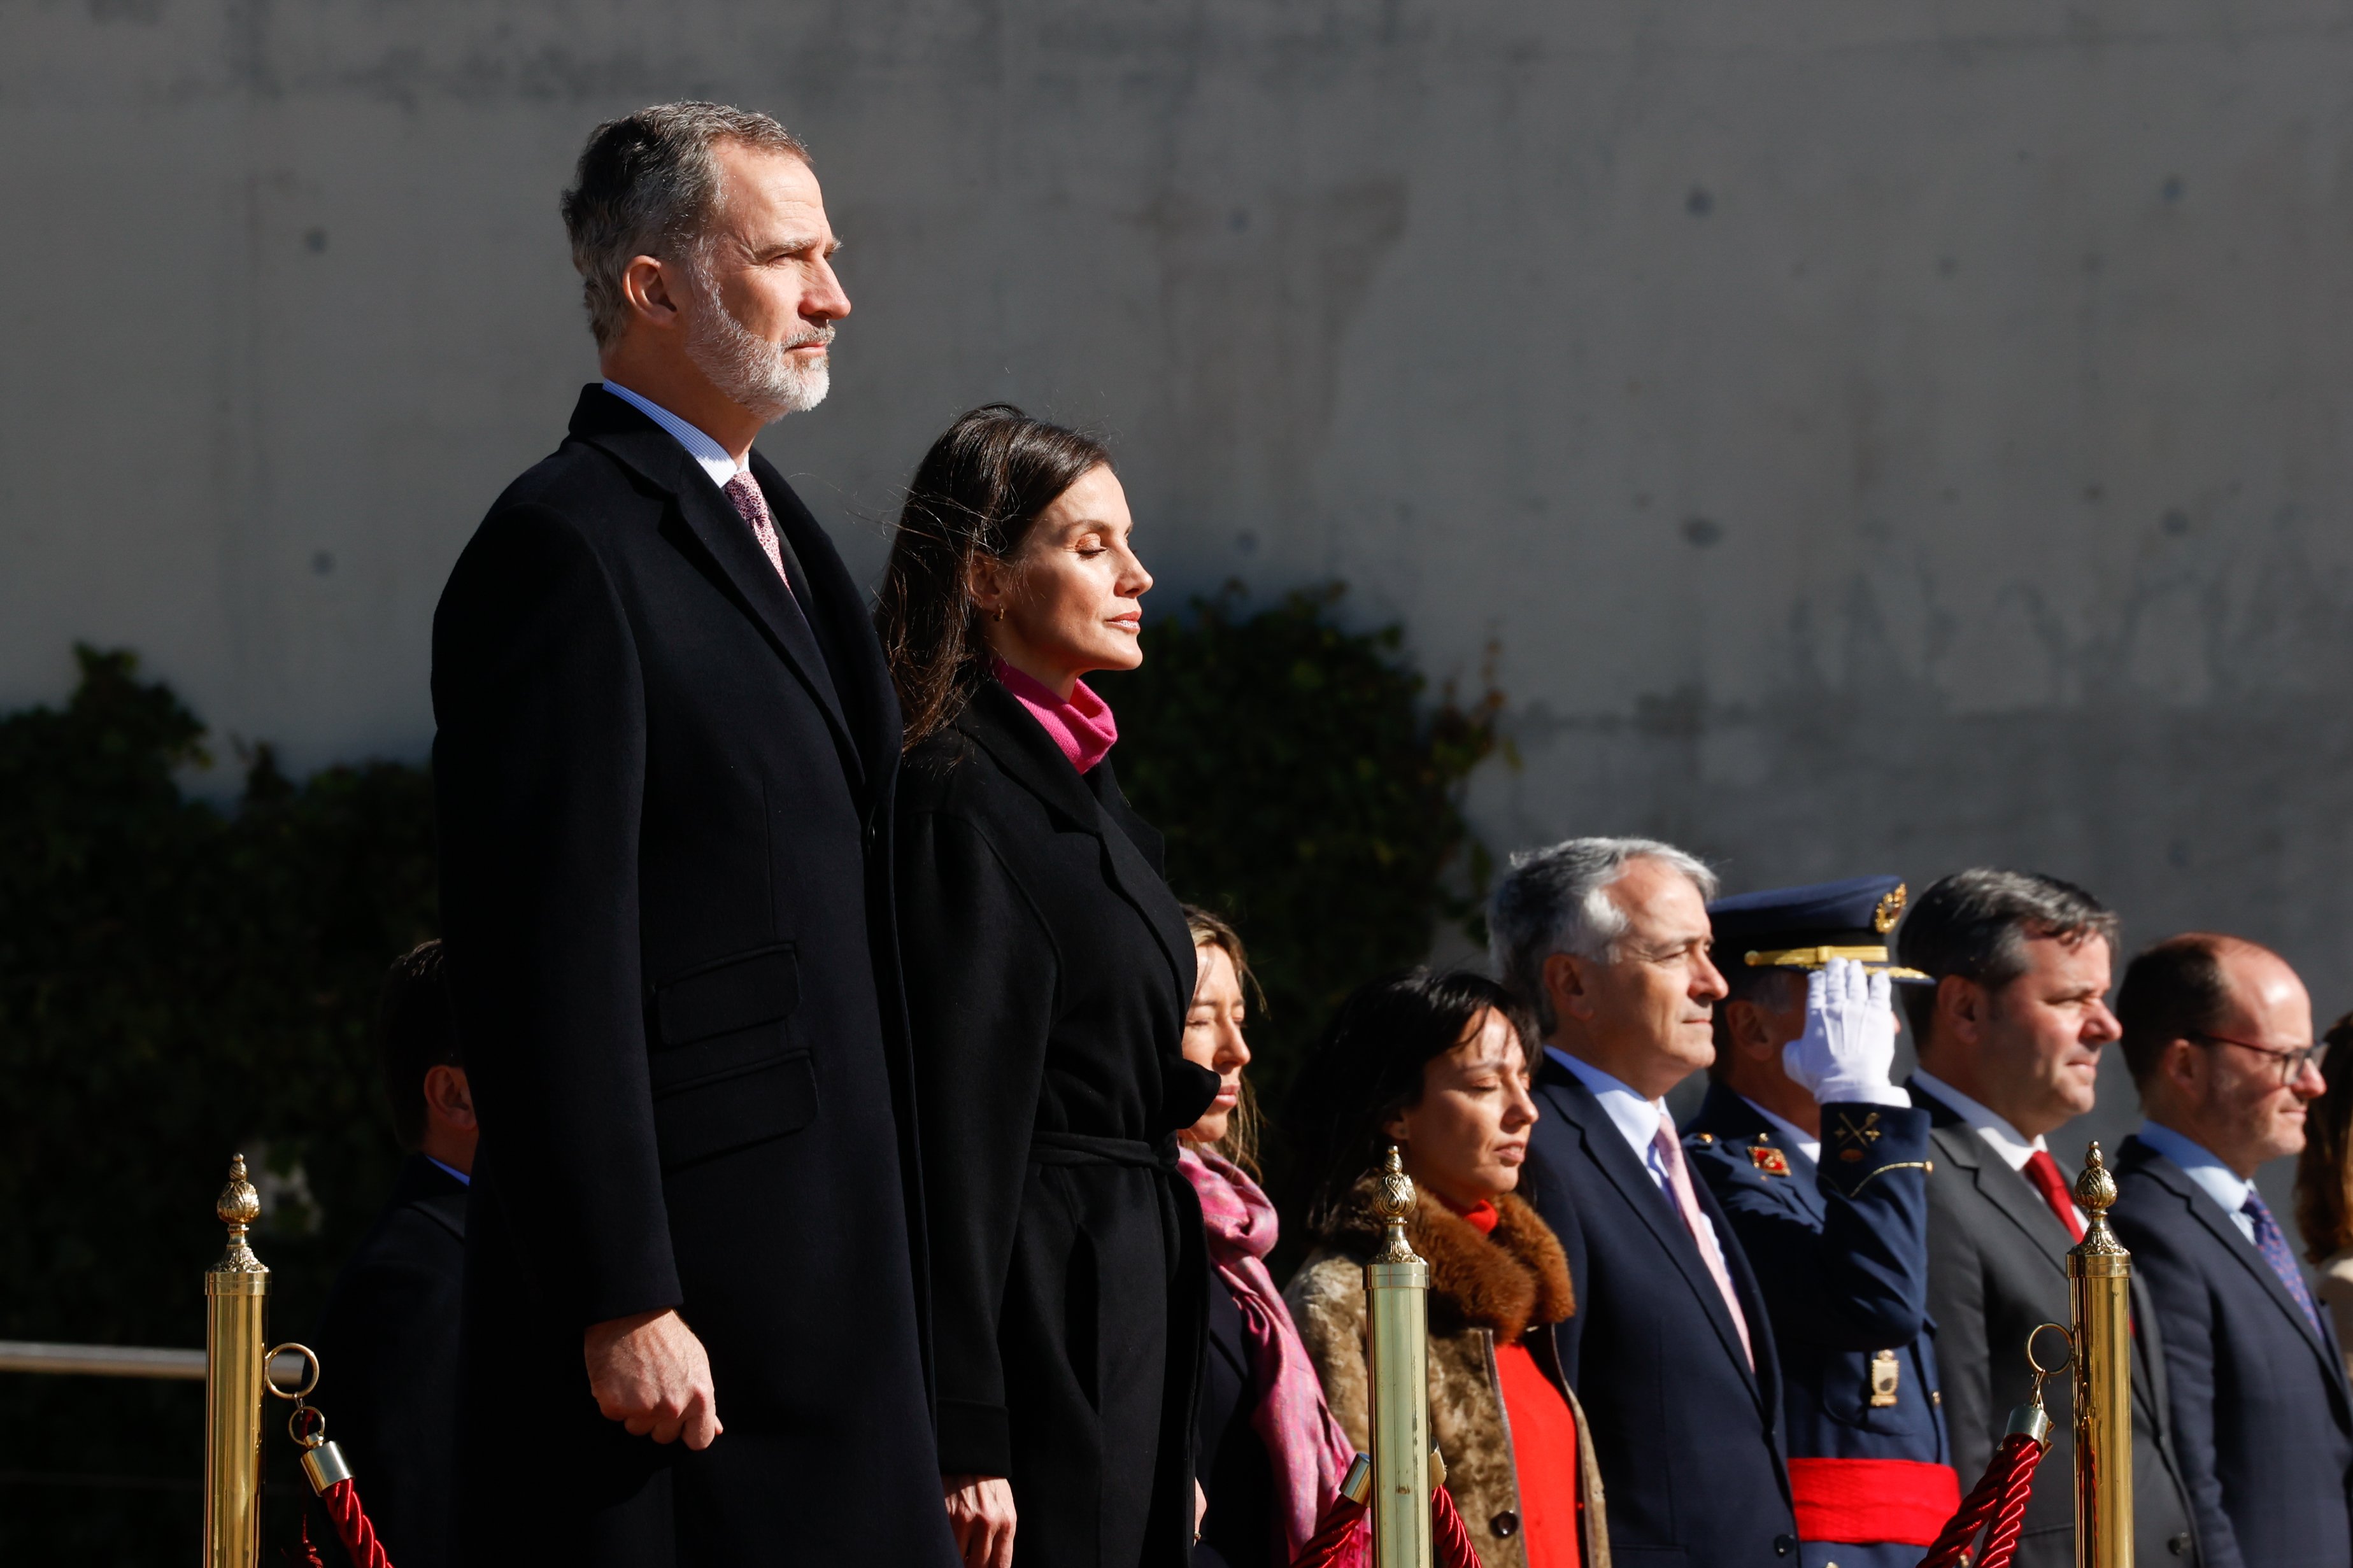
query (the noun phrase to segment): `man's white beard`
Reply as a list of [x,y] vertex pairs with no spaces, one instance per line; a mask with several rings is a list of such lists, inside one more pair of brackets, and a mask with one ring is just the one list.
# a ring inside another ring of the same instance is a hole
[[789,351],[812,344],[829,344],[835,333],[831,324],[800,333],[781,345],[756,336],[729,313],[716,287],[707,278],[696,278],[696,316],[684,346],[690,359],[723,394],[766,424],[790,413],[814,408],[829,391],[829,363],[824,356],[805,364]]

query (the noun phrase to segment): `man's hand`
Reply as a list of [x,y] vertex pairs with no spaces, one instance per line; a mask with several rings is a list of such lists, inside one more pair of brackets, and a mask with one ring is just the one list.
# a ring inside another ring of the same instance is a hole
[[584,1331],[584,1354],[591,1388],[604,1416],[622,1423],[628,1433],[667,1444],[683,1436],[690,1449],[703,1450],[724,1430],[716,1414],[715,1393],[705,1349],[674,1310],[662,1310],[596,1323]]
[[1909,1102],[1892,1084],[1895,1028],[1887,974],[1867,971],[1861,962],[1833,957],[1823,969],[1809,973],[1806,1032],[1782,1048],[1783,1068],[1789,1079],[1812,1095],[1818,1103],[1855,1102],[1899,1106]]
[[953,1533],[965,1568],[1011,1568],[1017,1521],[1015,1503],[1009,1484],[1005,1479],[967,1475],[946,1475],[942,1479],[945,1505]]

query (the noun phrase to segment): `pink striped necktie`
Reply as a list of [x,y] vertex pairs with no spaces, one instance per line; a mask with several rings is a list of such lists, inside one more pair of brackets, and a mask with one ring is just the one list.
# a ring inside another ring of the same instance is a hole
[[784,563],[779,539],[769,507],[756,479],[747,471],[738,471],[722,489],[749,528],[786,589],[788,595],[792,595],[792,584]]
[[1679,1214],[1694,1239],[1738,1333],[1750,1370],[1755,1371],[1755,1357],[1749,1330],[1728,1272],[1720,1246],[1697,1201],[1683,1156],[1683,1151],[1672,1120],[1662,1110],[1652,1146],[1662,1160]]

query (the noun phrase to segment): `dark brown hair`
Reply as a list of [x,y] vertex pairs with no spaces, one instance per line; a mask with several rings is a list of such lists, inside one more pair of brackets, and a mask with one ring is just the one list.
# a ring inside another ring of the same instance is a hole
[[2326,1090],[2310,1107],[2306,1129],[2306,1143],[2297,1163],[2295,1191],[2295,1218],[2312,1261],[2318,1263],[2353,1245],[2353,1013],[2337,1020],[2324,1037],[2327,1051],[2322,1062]]
[[[1262,1114],[1252,1082],[1245,1070],[1239,1081],[1239,1098],[1222,1137],[1209,1146],[1256,1179],[1261,1175],[1259,1162],[1262,1128]],[[1223,952],[1234,966],[1237,980],[1253,1007],[1262,1014],[1265,1010],[1264,994],[1250,968],[1241,939],[1231,924],[1211,912],[1189,904],[1182,906],[1190,936],[1196,947],[1214,947]]]
[[1536,1037],[1530,1015],[1503,985],[1474,973],[1419,968],[1370,982],[1348,996],[1305,1064],[1285,1104],[1285,1146],[1295,1152],[1300,1205],[1308,1232],[1324,1235],[1356,1182],[1376,1168],[1391,1142],[1382,1128],[1399,1112],[1420,1102],[1427,1064],[1459,1047],[1490,1008],[1503,1014],[1517,1033],[1525,1051]]
[[463,1066],[462,1054],[455,1027],[441,942],[430,939],[394,962],[386,975],[378,1006],[381,1077],[397,1137],[403,1147],[414,1150],[422,1142],[427,1117],[424,1080],[428,1070],[436,1065]]
[[2126,968],[2114,1007],[2121,1027],[2120,1047],[2136,1085],[2145,1087],[2170,1045],[2177,1039],[2210,1038],[2232,1005],[2233,993],[2221,962],[2226,952],[2253,945],[2215,933],[2190,932],[2166,939],[2137,954]]
[[1086,473],[1112,463],[1107,448],[1089,436],[1029,417],[1011,405],[991,404],[966,412],[934,442],[916,471],[899,521],[874,617],[904,719],[904,747],[912,748],[956,718],[987,669],[987,647],[968,588],[971,565],[983,554],[1003,563],[1017,556],[1037,516]]
[[[2058,878],[1979,867],[1950,875],[1935,883],[1914,903],[1897,936],[1898,962],[1939,980],[1957,974],[1997,994],[2029,968],[2028,942],[2039,938],[2052,938],[2070,949],[2096,936],[2114,946],[2118,931],[2117,917],[2085,889]],[[1905,986],[1903,999],[1917,1049],[1929,1048],[1941,986]]]

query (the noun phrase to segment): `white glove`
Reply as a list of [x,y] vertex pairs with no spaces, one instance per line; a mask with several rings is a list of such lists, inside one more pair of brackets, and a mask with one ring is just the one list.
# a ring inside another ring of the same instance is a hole
[[1855,1102],[1901,1107],[1910,1102],[1892,1083],[1895,1030],[1887,974],[1867,971],[1861,962],[1832,957],[1824,969],[1809,973],[1806,1032],[1782,1048],[1784,1072],[1820,1103]]

